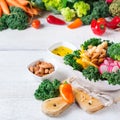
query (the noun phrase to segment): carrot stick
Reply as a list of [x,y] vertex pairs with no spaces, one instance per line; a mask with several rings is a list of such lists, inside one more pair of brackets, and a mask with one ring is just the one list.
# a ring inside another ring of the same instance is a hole
[[81,19],[80,18],[76,18],[78,19],[75,19],[72,23],[67,26],[68,28],[72,29],[77,28],[81,26],[82,26],[83,23]]
[[2,15],[2,9],[0,5],[0,18]]
[[31,3],[27,0],[16,0],[18,3],[24,6],[28,5],[29,4]]
[[0,0],[0,4],[4,14],[10,14],[10,12],[7,4],[5,0]]

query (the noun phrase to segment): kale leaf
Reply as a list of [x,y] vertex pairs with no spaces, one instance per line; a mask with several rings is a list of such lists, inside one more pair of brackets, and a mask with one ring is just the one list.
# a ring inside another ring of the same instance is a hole
[[86,78],[90,80],[90,81],[93,80],[96,82],[97,81],[100,79],[100,74],[97,68],[93,66],[89,66],[85,69],[83,69],[82,73],[85,77]]
[[117,72],[107,73],[109,72],[104,72],[101,76],[102,78],[107,80],[109,84],[116,85],[118,85],[116,84],[120,85],[120,68]]
[[53,82],[52,82],[48,79],[46,79],[42,82],[41,83],[38,88],[35,92],[34,95],[36,99],[43,100],[43,101],[47,99],[52,98],[59,96],[59,89],[60,81],[59,81],[56,79],[55,78]]
[[80,58],[80,50],[75,50],[72,54],[68,54],[65,56],[64,57],[64,62],[67,66],[68,65],[72,66],[74,70],[82,71],[83,69],[82,65],[78,64],[76,61],[77,58]]
[[102,43],[101,39],[99,38],[91,38],[87,40],[81,45],[83,48],[83,49],[87,50],[89,45],[96,46]]

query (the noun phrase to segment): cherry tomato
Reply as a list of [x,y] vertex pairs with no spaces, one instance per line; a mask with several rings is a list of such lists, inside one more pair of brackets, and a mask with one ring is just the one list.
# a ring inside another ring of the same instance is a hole
[[32,21],[32,27],[36,28],[36,29],[40,28],[41,22],[37,19],[36,19]]
[[106,29],[106,25],[104,21],[100,20],[96,21],[98,20],[93,19],[91,23],[91,28],[94,34],[99,35],[101,35],[105,33]]

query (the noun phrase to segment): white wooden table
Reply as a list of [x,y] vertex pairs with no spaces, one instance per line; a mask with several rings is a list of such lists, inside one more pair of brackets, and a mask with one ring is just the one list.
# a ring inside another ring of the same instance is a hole
[[[27,69],[27,65],[31,62],[42,57],[45,57],[47,48],[54,43],[61,41],[67,41],[72,43],[78,47],[79,49],[80,44],[84,41],[92,37],[98,37],[100,36],[95,36],[90,29],[90,26],[86,26],[73,30],[68,29],[66,26],[57,26],[48,24],[44,18],[40,18],[41,21],[43,26],[41,29],[37,30],[33,28],[29,28],[26,30],[21,31],[13,30],[7,30],[0,32],[0,120],[74,120],[72,119],[79,120],[119,120],[120,118],[120,103],[116,104],[113,105],[98,112],[94,114],[88,114],[83,111],[74,104],[71,107],[58,117],[56,118],[49,117],[43,114],[40,108],[41,108],[41,101],[37,101],[34,97],[34,92],[37,87],[38,87],[39,83],[31,78],[28,73]],[[106,34],[105,34],[100,38],[111,40],[116,42],[120,42],[120,32],[110,31],[112,30],[107,30]]]

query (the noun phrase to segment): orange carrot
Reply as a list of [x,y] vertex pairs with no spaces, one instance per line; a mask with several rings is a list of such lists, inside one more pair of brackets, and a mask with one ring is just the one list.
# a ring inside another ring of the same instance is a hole
[[2,15],[2,9],[0,5],[0,18]]
[[31,3],[27,0],[16,0],[18,3],[24,6],[28,5],[29,4]]
[[10,4],[12,6],[19,7],[25,11],[26,12],[27,11],[26,7],[18,3],[17,1],[13,0],[6,0],[8,4]]
[[10,14],[10,12],[7,4],[5,0],[0,0],[0,4],[4,14]]
[[83,23],[81,19],[80,18],[76,18],[78,19],[75,19],[72,23],[67,26],[68,28],[72,29],[77,28],[81,26],[82,26]]

